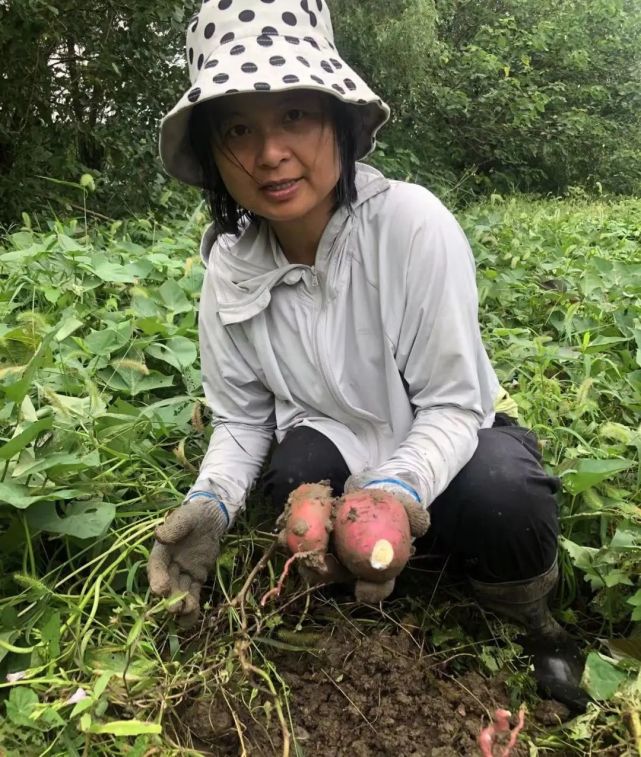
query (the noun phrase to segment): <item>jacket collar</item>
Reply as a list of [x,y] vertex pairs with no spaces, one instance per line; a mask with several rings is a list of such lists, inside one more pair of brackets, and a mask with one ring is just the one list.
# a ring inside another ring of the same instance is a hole
[[[291,285],[297,283],[309,270],[309,265],[288,264],[268,223],[251,224],[238,236],[222,235],[216,239],[213,224],[208,227],[203,236],[200,249],[201,257],[209,269],[210,284],[214,289],[218,312],[223,324],[238,323],[252,318],[267,307],[271,299],[271,290],[278,284]],[[324,231],[319,244],[315,266],[320,270],[327,270],[330,258],[345,252],[352,226],[361,206],[373,197],[389,188],[389,182],[379,171],[369,166],[357,162],[356,180],[357,198],[351,213],[341,207],[333,214]]]

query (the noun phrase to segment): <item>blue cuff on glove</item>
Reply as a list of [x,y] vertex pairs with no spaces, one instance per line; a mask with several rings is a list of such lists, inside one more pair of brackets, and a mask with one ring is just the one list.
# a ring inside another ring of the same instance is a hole
[[415,489],[405,482],[398,479],[388,478],[384,479],[381,479],[370,481],[361,488],[367,489],[368,488],[380,488],[381,486],[386,484],[396,486],[404,490],[420,504],[421,498]]
[[209,491],[200,491],[199,490],[190,492],[184,501],[188,502],[197,497],[203,497],[207,499],[214,500],[217,502],[226,519],[226,525],[229,526],[230,522],[230,517],[227,509],[223,501],[216,495]]

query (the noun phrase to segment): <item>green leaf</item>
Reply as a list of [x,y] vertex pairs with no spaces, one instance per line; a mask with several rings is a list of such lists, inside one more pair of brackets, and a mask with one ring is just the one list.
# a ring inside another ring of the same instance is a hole
[[160,343],[150,345],[145,351],[151,356],[168,363],[179,370],[185,369],[193,364],[197,359],[197,349],[195,344],[187,338],[178,336],[170,339],[164,344]]
[[107,356],[128,344],[131,340],[133,332],[133,327],[130,321],[126,321],[115,326],[98,331],[92,331],[84,340],[87,347],[94,355]]
[[599,701],[604,701],[610,699],[627,679],[626,674],[620,670],[609,659],[597,652],[591,652],[588,656],[583,674],[582,685],[593,698]]
[[163,284],[158,290],[163,302],[168,309],[175,313],[183,313],[192,310],[193,306],[187,298],[184,292],[178,284],[172,278]]
[[44,360],[48,348],[56,333],[55,329],[49,332],[43,339],[35,353],[29,362],[20,380],[12,384],[5,387],[6,397],[20,405],[27,393],[31,388],[33,379],[38,369]]
[[35,691],[28,687],[24,686],[19,686],[11,689],[8,700],[6,703],[6,710],[7,718],[16,725],[28,728],[38,728],[33,720],[28,716],[39,703],[38,695]]
[[53,502],[38,502],[31,505],[26,514],[29,525],[36,530],[76,537],[80,539],[94,538],[102,535],[115,518],[116,508],[114,504],[106,502],[77,501],[69,504],[66,509],[65,516],[61,518],[58,514]]
[[623,471],[627,470],[635,464],[631,461],[620,459],[588,459],[582,458],[574,462],[573,469],[563,475],[564,486],[570,493],[576,495]]
[[54,476],[73,471],[80,471],[100,466],[100,456],[98,450],[94,450],[90,452],[56,453],[50,454],[44,457],[37,459],[32,463],[21,467],[20,472],[21,477],[45,471],[49,471]]
[[135,736],[143,734],[155,734],[157,735],[162,733],[162,728],[160,724],[149,723],[137,720],[130,720],[128,721],[113,721],[109,723],[101,724],[94,724],[89,727],[88,732],[95,734],[108,734],[118,736]]
[[61,489],[55,488],[43,493],[34,494],[34,492],[42,490],[12,482],[0,482],[0,503],[8,504],[19,509],[23,509],[27,508],[34,503],[45,500],[51,501],[72,499],[81,496],[86,496],[86,492],[81,489],[76,489],[65,488]]
[[19,434],[14,437],[0,448],[0,459],[7,460],[12,457],[27,446],[41,431],[50,429],[53,423],[53,416],[48,416],[31,424]]
[[19,509],[25,509],[38,500],[39,496],[33,496],[29,487],[19,484],[11,482],[0,482],[0,503],[8,504]]

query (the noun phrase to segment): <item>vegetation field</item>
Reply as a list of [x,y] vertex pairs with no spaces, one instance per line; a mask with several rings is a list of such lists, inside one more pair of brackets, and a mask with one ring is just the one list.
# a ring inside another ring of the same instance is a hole
[[[166,226],[142,219],[87,226],[84,220],[33,225],[29,217],[3,238],[0,249],[0,713],[0,755],[27,757],[33,755],[392,754],[410,725],[398,710],[377,711],[394,695],[408,715],[429,707],[439,714],[415,739],[416,753],[440,757],[476,753],[473,734],[487,719],[491,702],[529,709],[520,754],[639,754],[641,745],[641,200],[539,200],[496,196],[459,214],[477,257],[482,329],[499,377],[518,407],[520,419],[539,434],[547,466],[561,477],[562,575],[554,612],[581,641],[588,656],[585,684],[593,699],[586,714],[574,719],[539,716],[531,678],[517,642],[518,629],[480,612],[458,582],[414,560],[393,599],[381,609],[355,607],[348,596],[329,590],[314,594],[293,576],[280,599],[261,608],[258,600],[275,582],[284,561],[274,550],[270,521],[257,491],[246,519],[226,540],[200,626],[186,634],[169,621],[165,604],[149,596],[145,568],[154,528],[192,483],[210,434],[200,386],[195,314],[203,275],[196,245],[205,220],[202,211]],[[345,723],[360,751],[331,738],[331,713]],[[359,658],[364,678],[355,680],[350,648],[379,650]],[[412,661],[412,677],[385,658],[385,650]],[[421,699],[424,681],[429,681],[429,701]]]

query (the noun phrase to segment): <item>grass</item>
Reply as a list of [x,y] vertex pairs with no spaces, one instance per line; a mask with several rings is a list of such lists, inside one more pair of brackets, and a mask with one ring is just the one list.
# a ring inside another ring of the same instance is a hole
[[[435,655],[491,673],[507,665],[516,699],[531,695],[531,683],[515,665],[514,629],[492,620],[496,642],[471,636],[456,610],[458,599],[449,592],[432,603],[414,598],[394,600],[382,616],[367,616],[334,599],[313,599],[294,582],[280,602],[261,611],[257,600],[274,584],[283,561],[268,550],[273,540],[258,511],[226,540],[203,623],[194,633],[182,636],[147,590],[145,566],[154,527],[188,488],[207,443],[207,416],[199,386],[195,309],[202,279],[196,244],[204,219],[199,210],[189,221],[163,226],[139,219],[86,229],[82,223],[53,221],[35,230],[25,215],[23,228],[6,236],[0,254],[0,697],[6,716],[0,724],[0,755],[94,755],[199,754],[184,724],[185,708],[202,699],[222,697],[234,715],[233,728],[243,735],[246,717],[273,742],[276,754],[289,739],[291,753],[301,754],[290,720],[286,685],[270,658],[271,651],[318,645],[324,622],[401,625],[409,616]],[[589,688],[595,699],[587,714],[561,729],[535,735],[532,749],[633,754],[639,749],[641,574],[641,199],[607,202],[538,200],[498,197],[469,209],[460,217],[476,252],[484,336],[501,381],[518,404],[522,421],[536,430],[542,441],[546,465],[562,477],[562,580],[556,604],[557,614],[589,644]]]

